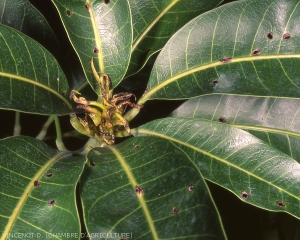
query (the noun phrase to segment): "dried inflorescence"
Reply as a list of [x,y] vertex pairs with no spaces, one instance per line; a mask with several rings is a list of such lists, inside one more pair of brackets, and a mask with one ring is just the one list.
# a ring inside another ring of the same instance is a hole
[[86,135],[94,138],[100,142],[105,142],[110,145],[114,143],[115,139],[115,131],[127,131],[128,135],[130,132],[128,121],[122,116],[125,110],[127,105],[128,105],[134,108],[142,108],[142,106],[133,103],[129,100],[135,96],[131,93],[125,92],[119,93],[112,96],[111,92],[109,90],[110,80],[107,74],[101,74],[105,80],[101,80],[96,71],[93,62],[93,57],[91,63],[91,67],[94,75],[100,87],[101,94],[98,101],[90,101],[85,99],[78,91],[74,90],[71,92],[73,100],[77,103],[76,109],[80,109],[84,110],[85,114],[85,118],[80,118],[76,116],[76,111],[72,114],[71,123],[77,130]]

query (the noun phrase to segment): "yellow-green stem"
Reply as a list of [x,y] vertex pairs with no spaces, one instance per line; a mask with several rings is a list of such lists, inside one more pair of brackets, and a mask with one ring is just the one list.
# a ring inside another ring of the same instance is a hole
[[17,112],[16,110],[15,115],[15,120],[14,131],[13,136],[19,136],[21,132],[20,117],[20,112]]
[[56,143],[58,150],[63,151],[68,151],[65,147],[63,143],[62,138],[61,130],[59,120],[57,115],[54,115],[55,124],[57,137],[56,138]]
[[53,115],[49,116],[49,117],[46,122],[43,126],[41,131],[40,132],[36,137],[36,139],[43,140],[47,133],[48,128],[53,121],[54,119],[54,115]]

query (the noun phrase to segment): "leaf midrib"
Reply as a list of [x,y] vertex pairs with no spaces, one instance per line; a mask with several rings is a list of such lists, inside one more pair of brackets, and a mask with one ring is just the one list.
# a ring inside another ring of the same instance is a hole
[[[223,63],[219,61],[210,63],[193,68],[184,71],[180,73],[170,77],[164,80],[163,83],[159,78],[155,81],[159,83],[157,85],[150,89],[147,93],[142,96],[138,102],[138,104],[143,104],[154,94],[159,90],[163,88],[169,84],[176,81],[177,80],[186,76],[194,73],[197,72],[211,68],[215,68],[222,65],[227,64],[243,62],[251,62],[261,60],[279,59],[292,58],[300,58],[300,54],[283,54],[279,55],[269,55],[251,56],[236,58],[232,59],[231,62],[227,63]],[[153,71],[150,77],[150,81],[153,81],[152,74],[153,76]]]
[[72,109],[72,107],[71,105],[63,96],[53,89],[41,83],[24,77],[13,74],[8,73],[4,72],[0,72],[0,76],[6,77],[6,78],[18,80],[26,82],[33,85],[37,86],[46,90],[49,92],[50,92],[56,96],[60,99],[66,104],[69,109]]
[[63,152],[58,154],[48,161],[36,174],[29,183],[27,187],[25,188],[23,193],[21,196],[19,201],[12,214],[9,218],[9,220],[2,234],[2,236],[0,240],[5,240],[8,235],[9,237],[9,233],[10,233],[13,226],[13,225],[18,217],[18,216],[21,211],[23,206],[29,195],[29,194],[32,190],[34,185],[34,181],[41,178],[42,174],[56,161],[60,158],[70,153],[68,152]]
[[158,14],[148,26],[149,27],[146,27],[140,36],[133,42],[132,47],[132,53],[136,48],[137,46],[141,41],[153,27],[168,11],[170,9],[180,0],[175,0],[169,4],[160,14]]
[[271,186],[272,186],[280,191],[284,192],[289,195],[298,200],[300,200],[300,197],[298,197],[274,184],[248,171],[227,161],[226,160],[200,149],[195,146],[183,141],[179,140],[167,135],[153,131],[144,129],[132,129],[131,132],[134,135],[141,133],[148,134],[146,135],[156,136],[172,141],[187,147],[203,154],[219,161],[234,168],[251,176],[261,181],[266,183]]
[[[300,133],[287,130],[283,129],[273,128],[265,126],[260,126],[241,124],[237,124],[228,122],[226,124],[239,129],[246,130],[252,130],[262,132],[276,133],[279,134],[291,136],[300,137]],[[205,118],[191,117],[175,117],[178,118],[183,118],[191,120],[191,119],[196,120],[196,119],[201,120],[216,122],[218,122],[214,120],[210,120]]]
[[[98,62],[99,66],[99,69],[100,73],[104,73],[104,62],[103,58],[102,45],[99,36],[98,27],[97,29],[96,19],[95,19],[93,7],[89,8],[91,9],[89,10],[92,26],[93,28],[96,45],[99,51],[97,55]],[[87,0],[87,4],[90,4],[88,5],[92,6],[91,2],[90,0]]]
[[[115,155],[119,161],[122,167],[127,175],[130,182],[133,187],[138,186],[137,182],[131,171],[128,166],[125,160],[118,151],[114,147],[108,146],[108,147]],[[148,209],[145,201],[143,197],[143,195],[141,195],[137,197],[137,198],[143,210],[147,221],[151,231],[154,240],[158,240],[159,239],[157,235],[157,233],[155,227],[153,223],[153,220]]]
[[240,125],[242,124],[229,124],[231,123],[227,124],[237,128],[247,130],[251,130],[263,132],[275,133],[285,135],[291,136],[300,137],[300,133],[294,132],[293,132],[286,130],[281,129],[271,128],[260,126]]

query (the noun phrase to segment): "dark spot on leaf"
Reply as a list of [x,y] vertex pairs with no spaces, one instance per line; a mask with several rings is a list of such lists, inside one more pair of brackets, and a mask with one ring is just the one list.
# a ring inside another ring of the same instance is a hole
[[283,35],[283,39],[287,40],[290,39],[290,34],[289,33],[286,33]]
[[231,62],[232,58],[228,57],[223,57],[225,58],[220,59],[220,62],[224,63],[228,63]]
[[177,208],[176,206],[172,208],[172,214],[177,214],[179,211],[178,206]]
[[96,167],[96,162],[90,162],[90,166],[94,167],[95,165]]
[[285,207],[285,203],[282,201],[278,201],[277,200],[276,205],[280,207]]
[[194,185],[192,183],[190,186],[189,184],[188,191],[191,192],[192,192],[194,188]]
[[217,84],[218,82],[218,80],[216,79],[212,81],[213,84]]
[[140,186],[136,186],[135,189],[135,191],[138,195],[142,195],[144,192],[143,188]]
[[85,6],[86,9],[89,10],[90,10],[90,4],[86,3]]
[[220,116],[219,118],[219,122],[221,122],[225,123],[226,122],[226,118],[224,116]]
[[255,49],[252,53],[253,56],[259,56],[261,52],[260,53],[260,49]]
[[54,175],[52,173],[48,173],[47,175],[46,173],[46,177],[52,177]]
[[66,12],[67,13],[67,17],[68,15],[69,17],[73,14],[71,10],[68,9]]
[[104,0],[105,5],[106,4],[109,4],[110,2],[110,0]]
[[244,199],[248,199],[249,198],[249,194],[247,192],[243,191],[242,194],[242,198]]
[[270,32],[266,35],[267,39],[271,40],[272,38],[273,40],[273,34],[274,33]]
[[34,187],[36,187],[40,185],[40,182],[37,180],[35,180],[34,183]]
[[134,146],[135,149],[139,147],[138,143],[137,145]]
[[97,54],[99,53],[99,49],[96,45],[93,50],[94,53]]
[[55,200],[51,200],[48,202],[48,206],[52,206],[51,207],[55,205]]

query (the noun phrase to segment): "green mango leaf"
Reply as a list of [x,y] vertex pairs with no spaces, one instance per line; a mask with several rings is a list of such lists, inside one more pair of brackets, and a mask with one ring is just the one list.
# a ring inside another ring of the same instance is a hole
[[151,74],[148,86],[150,90],[140,100],[140,104],[149,99],[183,99],[197,96],[208,93],[224,93],[251,94],[268,96],[275,95],[286,97],[298,97],[300,93],[300,74],[296,66],[300,65],[300,46],[298,24],[298,20],[300,13],[300,6],[298,0],[293,0],[286,2],[279,0],[256,0],[252,1],[240,1],[227,4],[199,16],[191,21],[179,30],[167,43],[157,58]]
[[132,35],[131,16],[129,6],[127,0],[112,0],[108,1],[98,0],[94,0],[88,1],[84,0],[74,1],[52,0],[56,7],[60,15],[68,35],[73,46],[81,61],[86,77],[94,90],[100,95],[99,85],[93,76],[90,63],[92,58],[98,73],[104,73],[109,75],[111,80],[111,84],[113,88],[121,81],[128,67],[130,57],[132,41]]
[[[120,144],[104,148],[93,148],[87,156],[88,161],[81,179],[81,192],[84,215],[87,231],[91,234],[91,239],[101,239],[101,237],[110,236],[109,238],[118,239],[124,238],[131,239],[173,239],[177,238],[184,239],[225,239],[225,234],[221,225],[220,220],[206,185],[199,171],[189,157],[179,148],[170,141],[152,137],[139,137],[129,139]],[[106,234],[101,236],[92,235],[94,233]]]
[[[83,169],[85,159],[81,157],[73,157],[70,153],[58,151],[49,147],[44,143],[38,140],[28,137],[12,137],[6,139],[0,140],[0,170],[1,186],[0,201],[2,204],[0,216],[0,224],[1,240],[6,239],[14,239],[18,238],[22,239],[57,238],[51,234],[58,233],[77,233],[79,237],[70,239],[80,239],[80,225],[76,207],[75,192],[76,183]],[[58,237],[58,239],[68,239],[65,237]],[[33,234],[30,238],[29,234]]]
[[300,143],[300,122],[299,113],[300,99],[271,97],[263,97],[236,95],[212,94],[191,99],[183,104],[170,115],[170,117],[182,117],[204,119],[218,122],[220,121],[235,127],[243,129],[247,131],[266,142],[271,146],[290,156],[299,162],[300,162],[300,151],[299,147]]
[[0,30],[1,34],[0,43],[1,52],[0,67],[0,84],[1,88],[0,101],[0,108],[16,110],[32,113],[47,114],[56,114],[60,115],[67,114],[73,109],[64,96],[68,90],[68,84],[64,73],[55,59],[48,51],[35,41],[18,31],[4,25],[0,24]]
[[139,71],[147,61],[153,54],[161,49],[172,35],[186,23],[195,17],[215,7],[223,1],[219,0],[191,1],[169,0],[129,0],[132,15],[133,29],[133,39],[132,54],[127,76]]
[[12,0],[8,1],[4,0],[0,0],[0,9],[1,15],[0,22],[5,25],[9,26],[21,32],[34,39],[45,46],[49,51],[54,51],[60,48],[58,41],[55,35],[50,26],[42,14],[31,4],[26,0]]
[[234,128],[226,124],[203,120],[183,118],[166,118],[148,123],[138,128],[131,131],[134,136],[147,135],[157,136],[171,141],[188,155],[199,169],[204,177],[210,181],[218,184],[234,193],[241,199],[258,207],[274,211],[285,211],[300,219],[300,164],[293,159],[266,144],[250,134],[242,130]]

